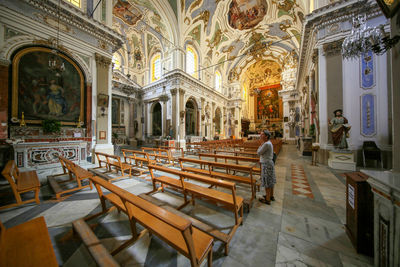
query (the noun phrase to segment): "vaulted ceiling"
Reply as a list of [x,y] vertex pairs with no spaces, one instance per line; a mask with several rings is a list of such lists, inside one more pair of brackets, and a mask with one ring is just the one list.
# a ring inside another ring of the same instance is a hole
[[232,81],[238,80],[247,83],[250,88],[250,82],[256,80],[265,85],[275,83],[276,79],[269,75],[263,75],[266,80],[261,81],[259,72],[266,73],[268,68],[274,72],[281,71],[288,54],[293,51],[298,52],[303,19],[305,15],[303,2],[296,0],[160,0],[153,1],[136,0],[114,0],[114,13],[113,27],[126,37],[126,46],[119,52],[124,59],[130,54],[129,64],[133,71],[141,72],[148,62],[148,58],[156,49],[164,53],[165,59],[169,56],[168,52],[174,47],[184,48],[187,43],[192,44],[200,54],[200,69],[205,69],[203,75],[211,75],[215,69],[219,69],[225,79]]

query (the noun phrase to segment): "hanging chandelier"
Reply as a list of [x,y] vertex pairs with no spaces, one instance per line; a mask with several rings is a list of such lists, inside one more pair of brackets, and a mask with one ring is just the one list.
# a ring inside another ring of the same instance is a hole
[[383,55],[388,50],[394,46],[400,39],[398,35],[393,38],[387,37],[384,29],[384,25],[380,25],[372,28],[367,26],[367,22],[366,13],[357,15],[353,18],[351,34],[344,39],[342,46],[342,54],[344,58],[352,59],[359,58],[363,54],[372,51],[378,55]]
[[51,71],[56,73],[56,76],[60,76],[63,71],[65,70],[65,66],[64,63],[59,55],[59,51],[58,50],[60,45],[59,44],[60,21],[60,10],[61,0],[59,0],[57,14],[57,34],[56,38],[52,43],[53,48],[50,55],[49,54],[48,65],[48,69]]

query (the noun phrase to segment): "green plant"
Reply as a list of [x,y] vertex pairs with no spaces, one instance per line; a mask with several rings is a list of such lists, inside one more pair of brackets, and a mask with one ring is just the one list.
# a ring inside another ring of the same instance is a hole
[[112,136],[114,139],[118,139],[118,133],[114,132],[113,131]]
[[51,119],[46,119],[42,121],[42,128],[44,133],[56,133],[60,132],[61,128],[61,123],[58,121]]

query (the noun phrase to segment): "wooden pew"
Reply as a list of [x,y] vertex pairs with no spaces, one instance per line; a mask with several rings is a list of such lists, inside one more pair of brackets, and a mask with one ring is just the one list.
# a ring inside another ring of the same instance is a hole
[[[99,164],[99,167],[93,168],[96,169],[101,168],[106,168],[108,172],[109,169],[108,168],[107,156],[108,154],[100,152],[95,152],[95,154]],[[103,162],[105,166],[103,167],[102,164]]]
[[[93,188],[91,182],[89,178],[93,176],[92,173],[82,168],[78,165],[69,160],[62,156],[58,155],[59,161],[63,169],[64,173],[57,175],[49,176],[48,179],[49,184],[55,193],[58,200],[61,198],[61,195],[83,189],[88,187]],[[68,182],[74,182],[77,186],[73,188],[63,189],[60,185]],[[60,176],[65,176],[68,175],[69,179],[67,180],[60,180]],[[83,185],[81,181],[88,179],[88,185]]]
[[[122,250],[136,242],[141,237],[148,232],[157,236],[190,260],[192,266],[199,266],[206,257],[208,258],[208,266],[212,266],[212,254],[213,238],[207,234],[193,227],[190,221],[155,205],[125,190],[105,181],[99,177],[93,177],[92,180],[98,192],[102,207],[102,211],[85,219],[88,220],[110,211],[112,208],[106,208],[106,202],[110,202],[116,208],[126,213],[128,216],[133,237],[111,252],[111,255],[115,255]],[[138,233],[136,223],[141,224],[145,229]],[[107,194],[103,193],[103,188],[110,192]]]
[[160,164],[163,159],[167,164],[168,165],[174,165],[174,161],[172,156],[169,150],[167,149],[154,148],[146,147],[142,147],[142,151],[148,153],[150,158],[150,156],[154,158],[155,162],[160,162]]
[[216,163],[218,159],[224,159],[225,163],[228,163],[228,160],[231,160],[236,162],[236,164],[239,164],[239,161],[245,162],[258,163],[259,161],[259,157],[256,158],[252,157],[245,157],[226,155],[217,154],[203,153],[199,153],[198,155],[199,159],[201,159],[205,157],[214,158],[214,159]]
[[115,267],[120,266],[106,249],[95,235],[87,223],[83,219],[79,219],[72,222],[74,233],[78,234],[81,239],[88,250],[90,254],[98,266],[103,267]]
[[[124,162],[131,165],[132,167],[132,171],[138,172],[139,174],[137,175],[141,175],[146,171],[148,171],[147,167],[146,167],[148,164],[153,162],[153,161],[149,159],[148,153],[140,151],[134,150],[122,149],[122,151],[124,158]],[[144,164],[145,162],[146,166]]]
[[[117,174],[119,170],[121,172],[121,176],[115,177],[108,176],[108,181],[111,181],[125,177],[130,177],[132,172],[132,165],[121,161],[120,157],[115,155],[108,154],[100,152],[95,152],[95,154],[97,158],[99,163],[99,167],[89,169],[92,171],[94,171],[97,169],[106,167],[107,171],[103,173],[105,173],[112,172],[113,168]],[[102,167],[101,163],[106,163],[106,166]],[[128,171],[128,173],[127,174],[124,172]],[[98,173],[98,171],[95,172]]]
[[39,217],[13,227],[6,229],[0,221],[0,266],[17,266],[21,267],[42,266],[58,266],[57,260],[53,248],[48,231],[44,218],[45,217]]
[[[225,245],[225,254],[228,255],[228,246],[230,241],[240,224],[242,224],[243,218],[243,198],[236,195],[236,187],[234,183],[229,182],[205,176],[156,165],[148,165],[153,183],[153,190],[146,194],[152,194],[161,190],[163,190],[163,185],[167,185],[183,193],[184,197],[184,204],[177,208],[178,210],[190,203],[195,204],[195,198],[203,199],[216,205],[221,205],[225,208],[234,212],[235,223],[228,235],[228,239],[224,237],[220,239]],[[230,194],[213,189],[194,184],[184,180],[186,179],[193,180],[213,186],[224,188],[230,191]],[[171,174],[180,177],[178,179],[167,176],[156,177],[154,174],[154,170],[155,170]],[[191,201],[188,202],[187,195],[191,195]],[[156,183],[161,183],[162,186],[158,188]],[[219,239],[220,235],[221,234],[213,236]]]
[[[183,171],[191,172],[199,174],[208,175],[215,178],[231,181],[244,184],[249,185],[251,189],[251,199],[246,200],[249,205],[249,209],[251,208],[252,202],[256,195],[256,190],[258,186],[253,176],[254,168],[253,166],[240,165],[227,163],[202,160],[187,158],[179,158],[180,166]],[[231,174],[230,175],[230,171],[238,171],[248,173],[249,177],[242,176]],[[192,163],[199,164],[200,168],[188,167],[183,165],[184,162],[188,162]],[[222,168],[226,170],[226,173],[214,171],[214,168]],[[207,166],[207,169],[202,169],[202,166]]]
[[[132,166],[129,164],[122,162],[120,157],[115,155],[106,155],[107,160],[107,164],[109,168],[109,171],[112,171],[114,168],[117,174],[119,170],[121,172],[121,176],[110,178],[109,181],[111,181],[122,178],[127,176],[130,177],[131,177]],[[128,174],[124,173],[128,170]]]
[[[16,165],[14,160],[9,160],[6,165],[2,172],[2,174],[8,181],[10,185],[17,203],[14,203],[0,207],[0,210],[29,203],[35,202],[40,205],[39,195],[40,189],[40,183],[36,171],[30,171],[20,172]],[[35,197],[32,199],[22,201],[21,194],[30,191],[34,191]]]

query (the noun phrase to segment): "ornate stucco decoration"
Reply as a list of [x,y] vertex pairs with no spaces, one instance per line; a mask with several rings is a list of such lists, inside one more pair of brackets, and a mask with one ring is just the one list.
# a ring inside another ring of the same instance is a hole
[[104,68],[108,68],[112,61],[112,59],[104,56],[97,53],[95,53],[95,57],[96,63],[97,63]]
[[[99,40],[102,40],[107,43],[112,47],[112,51],[116,51],[122,46],[123,42],[123,36],[116,32],[112,29],[105,25],[89,17],[78,9],[74,8],[68,4],[61,0],[61,8],[59,16],[61,23],[65,23],[69,25],[73,26],[95,37]],[[36,8],[43,11],[48,15],[54,17],[58,14],[58,5],[50,0],[23,0],[23,1]]]

